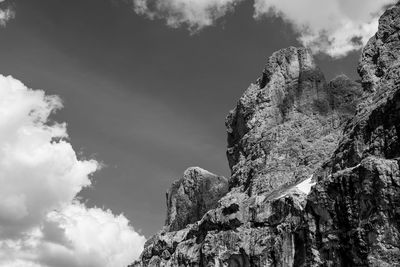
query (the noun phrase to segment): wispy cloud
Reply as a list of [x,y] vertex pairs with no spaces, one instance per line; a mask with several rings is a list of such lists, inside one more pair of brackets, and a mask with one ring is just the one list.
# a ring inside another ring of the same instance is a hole
[[0,181],[1,185],[0,190],[0,266],[67,266],[71,267],[110,266],[126,266],[138,256],[146,239],[135,231],[123,215],[116,216],[110,211],[97,208],[87,208],[75,199],[78,192],[91,184],[90,176],[100,167],[96,160],[80,160],[69,142],[65,123],[55,123],[48,119],[51,114],[63,106],[58,96],[46,96],[43,91],[29,89],[19,81],[11,77],[0,76]]
[[299,34],[298,39],[304,46],[311,48],[314,53],[325,53],[333,57],[342,57],[352,51],[361,49],[377,30],[378,26],[378,18],[382,13],[385,6],[396,1],[392,0],[383,0],[379,1],[371,0],[300,0],[296,1],[288,0],[255,0],[254,7],[255,12],[254,16],[258,19],[265,17],[275,16],[283,18],[286,22],[291,24],[296,32]]
[[185,26],[189,28],[192,32],[200,30],[205,27],[213,25],[215,21],[224,16],[228,13],[234,10],[235,5],[244,0],[134,0],[134,8],[137,13],[145,15],[151,19],[158,18],[165,19],[167,25],[176,28],[176,27]]
[[[259,20],[270,17],[280,17],[285,21],[290,24],[298,35],[298,39],[301,44],[310,48],[315,53],[324,53],[332,57],[342,57],[355,50],[359,50],[377,30],[379,17],[385,6],[397,2],[393,0],[317,0],[253,0],[254,10],[254,18]],[[135,9],[138,14],[143,14],[152,19],[157,18],[165,19],[168,26],[175,27],[188,27],[190,31],[197,31],[209,26],[214,25],[217,20],[233,10],[239,2],[248,0],[133,0]]]

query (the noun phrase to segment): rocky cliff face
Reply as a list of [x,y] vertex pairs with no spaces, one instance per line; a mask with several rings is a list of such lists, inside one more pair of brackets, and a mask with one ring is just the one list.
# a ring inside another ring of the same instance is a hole
[[268,60],[260,78],[247,89],[227,118],[228,146],[227,155],[232,174],[229,181],[198,168],[188,169],[181,180],[174,183],[167,194],[168,215],[164,229],[148,240],[140,260],[132,266],[400,266],[400,172],[399,167],[400,141],[400,3],[382,15],[378,33],[370,41],[363,51],[359,69],[362,85],[340,76],[327,83],[308,50],[301,48],[287,48],[274,53]]
[[[352,82],[343,76],[327,84],[324,76],[316,65],[308,49],[291,47],[274,53],[269,59],[261,77],[247,89],[235,108],[228,116],[226,124],[228,131],[228,147],[227,154],[232,173],[230,181],[231,187],[237,187],[251,195],[256,195],[262,193],[268,193],[285,185],[289,185],[307,178],[330,156],[337,144],[346,113],[354,113],[355,101],[361,90],[359,85],[354,84],[354,91],[348,95],[348,103],[341,98],[346,98],[347,90],[343,90],[343,86]],[[341,78],[343,85],[339,85]]]
[[222,197],[228,192],[228,180],[224,177],[218,176],[200,168],[196,167],[187,169],[181,179],[173,183],[166,196],[167,200],[167,217],[165,225],[166,225],[169,231],[177,231],[185,228],[188,224],[193,223],[201,219],[206,212],[217,207],[218,201]]
[[400,149],[399,145],[400,129],[400,25],[400,3],[385,12],[381,18],[378,32],[369,42],[363,51],[359,69],[365,91],[355,116],[344,128],[344,137],[330,159],[315,175],[318,182],[308,197],[306,211],[307,245],[311,245],[308,256],[308,264],[334,266],[400,266],[400,182],[399,163]]

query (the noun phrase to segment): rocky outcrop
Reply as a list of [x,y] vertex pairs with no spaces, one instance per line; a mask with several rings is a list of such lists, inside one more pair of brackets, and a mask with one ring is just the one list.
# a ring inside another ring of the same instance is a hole
[[378,83],[382,80],[387,80],[387,77],[385,77],[390,69],[393,69],[393,63],[397,62],[400,57],[400,47],[399,24],[400,11],[397,5],[388,9],[379,21],[379,30],[370,40],[362,52],[362,56],[358,70],[362,79],[363,87],[370,92],[379,89]]
[[344,77],[339,78],[326,85],[324,76],[316,65],[308,49],[291,47],[274,53],[269,59],[261,77],[256,84],[251,85],[240,99],[236,107],[229,115],[226,123],[228,131],[228,147],[227,154],[232,173],[230,181],[231,187],[239,187],[250,194],[268,193],[283,186],[306,179],[331,155],[339,140],[345,115],[354,113],[356,104],[355,100],[361,92],[361,86]]
[[400,182],[399,161],[372,156],[369,156],[353,167],[338,171],[327,176],[322,175],[317,178],[321,180],[316,186],[308,198],[306,224],[307,233],[306,237],[308,249],[307,254],[307,266],[400,266],[400,236],[399,231],[400,213],[399,209],[400,201]]
[[[343,75],[328,84],[315,63],[308,49],[291,47],[277,52],[272,55],[258,81],[247,89],[235,108],[227,117],[228,141],[228,157],[232,172],[232,176],[229,183],[229,192],[221,198],[228,188],[223,186],[212,186],[225,190],[202,191],[198,181],[206,181],[202,178],[198,180],[191,170],[186,171],[183,179],[174,183],[167,195],[168,214],[165,228],[148,241],[139,263],[145,266],[234,266],[285,266],[302,264],[305,260],[306,249],[303,244],[305,236],[302,230],[307,197],[313,183],[312,174],[333,152],[337,145],[345,120],[354,112],[357,103],[356,99],[361,93],[361,86]],[[209,204],[203,208],[205,198]],[[220,181],[211,175],[218,185]]]
[[167,217],[165,225],[167,226],[169,231],[176,231],[182,229],[187,225],[195,222],[201,219],[206,212],[216,207],[219,199],[221,199],[228,191],[228,180],[224,177],[218,176],[200,168],[196,167],[187,169],[184,173],[183,178],[173,183],[166,196],[167,200]]
[[168,213],[166,227],[147,242],[140,260],[135,266],[400,266],[400,70],[399,66],[400,3],[382,15],[378,32],[370,41],[363,51],[359,69],[361,84],[342,75],[327,83],[307,49],[301,48],[289,48],[278,51],[269,58],[260,78],[247,89],[227,118],[228,144],[227,154],[231,172],[229,187],[226,180],[199,169],[192,169],[186,172],[183,179],[173,185],[167,196]]

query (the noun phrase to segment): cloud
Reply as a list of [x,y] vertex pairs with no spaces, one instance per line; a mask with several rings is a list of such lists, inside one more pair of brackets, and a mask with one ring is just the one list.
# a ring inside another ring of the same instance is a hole
[[133,0],[136,13],[146,15],[151,19],[158,18],[162,18],[166,20],[167,25],[176,28],[180,26],[186,26],[193,32],[200,30],[205,27],[213,25],[217,20],[233,10],[236,4],[244,0]]
[[8,3],[4,0],[0,0],[0,26],[4,27],[8,21],[14,18],[15,18],[15,11],[11,5],[7,4]]
[[311,48],[314,53],[325,53],[333,57],[341,57],[352,51],[361,49],[377,30],[379,17],[383,11],[383,8],[389,4],[394,3],[394,0],[383,0],[379,1],[373,0],[302,0],[295,1],[289,0],[255,0],[254,7],[255,12],[254,16],[257,18],[276,16],[283,18],[286,22],[290,23],[299,35],[298,40],[305,46]]
[[22,239],[17,240],[13,239],[0,241],[0,266],[5,267],[13,266],[68,267],[125,267],[137,259],[143,247],[145,238],[139,234],[130,226],[128,221],[123,215],[115,216],[109,210],[105,211],[98,208],[86,208],[83,204],[75,202],[59,211],[54,211],[49,213],[40,228],[36,228],[32,230]]
[[58,258],[64,258],[69,263],[64,266],[82,266],[89,267],[106,266],[108,267],[121,266],[125,267],[138,257],[143,247],[145,241],[144,237],[134,231],[129,225],[129,221],[122,215],[114,216],[110,210],[105,211],[98,208],[87,209],[83,204],[75,203],[60,211],[49,214],[48,221],[54,224],[64,231],[64,235],[60,240],[66,250],[60,250],[60,255],[54,258],[59,265]]
[[142,249],[145,239],[130,226],[128,220],[122,215],[117,216],[108,211],[97,208],[87,208],[76,200],[76,196],[83,188],[91,185],[90,175],[100,167],[95,160],[80,160],[69,142],[65,123],[56,123],[51,120],[51,115],[63,105],[57,96],[47,96],[42,90],[31,90],[14,78],[0,75],[0,185],[0,256],[0,266],[47,266],[52,267],[67,266],[71,267],[110,266],[125,266],[136,258]]
[[[301,44],[309,48],[315,53],[324,53],[334,57],[342,57],[352,51],[361,49],[377,30],[379,17],[386,6],[397,1],[394,0],[295,0],[252,0],[254,5],[254,18],[259,19],[266,17],[281,17],[285,21],[290,24],[298,35],[298,39]],[[163,18],[169,26],[176,28],[182,26],[188,27],[192,32],[214,25],[216,21],[234,9],[235,5],[242,1],[251,1],[249,0],[134,0],[135,11],[139,14],[146,14],[150,19]]]
[[48,118],[54,111],[62,107],[60,99],[54,96],[45,96],[44,91],[34,91],[27,88],[20,82],[10,77],[0,76],[0,181],[1,185],[0,190],[0,237],[18,235],[26,230],[39,223],[48,211],[60,208],[64,205],[70,203],[82,188],[90,185],[89,175],[97,169],[97,162],[93,160],[85,161],[78,160],[71,144],[67,142],[66,124],[49,123]]

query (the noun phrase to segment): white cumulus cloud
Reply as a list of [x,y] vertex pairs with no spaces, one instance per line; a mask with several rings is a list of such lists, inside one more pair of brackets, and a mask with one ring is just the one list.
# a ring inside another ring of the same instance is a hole
[[45,95],[44,91],[30,89],[14,78],[0,75],[0,240],[0,267],[25,266],[58,267],[125,266],[135,260],[142,249],[145,239],[130,226],[128,220],[122,215],[117,216],[108,211],[97,208],[87,208],[75,200],[76,196],[83,188],[91,185],[90,175],[100,167],[96,160],[83,160],[78,158],[68,139],[65,123],[56,123],[51,120],[51,114],[63,106],[58,97]]
[[49,222],[54,223],[65,232],[63,238],[66,250],[61,250],[56,259],[61,258],[69,259],[69,262],[74,262],[74,264],[69,263],[67,266],[82,266],[89,267],[106,266],[108,267],[121,266],[125,267],[138,257],[143,247],[145,241],[144,237],[134,231],[129,225],[129,221],[122,215],[116,216],[112,214],[110,210],[105,211],[98,208],[93,208],[89,209],[80,203],[76,203],[67,207],[60,212],[56,212],[49,214]]
[[237,3],[244,0],[134,0],[135,10],[138,14],[146,14],[150,19],[158,18],[162,18],[166,20],[167,25],[175,28],[181,26],[187,26],[192,31],[196,31],[208,26],[210,26],[214,24],[216,20],[222,17],[233,10]]

